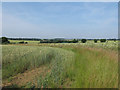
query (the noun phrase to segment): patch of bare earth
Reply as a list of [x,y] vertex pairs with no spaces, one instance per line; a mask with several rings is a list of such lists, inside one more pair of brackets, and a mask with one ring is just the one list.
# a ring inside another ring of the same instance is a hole
[[2,87],[13,86],[11,85],[16,85],[20,87],[25,85],[29,82],[34,82],[34,79],[41,74],[44,75],[45,75],[45,73],[49,71],[46,66],[41,66],[41,67],[33,69],[34,70],[30,70],[23,72],[25,73],[21,73],[11,78],[13,79],[9,82],[8,81],[2,84]]

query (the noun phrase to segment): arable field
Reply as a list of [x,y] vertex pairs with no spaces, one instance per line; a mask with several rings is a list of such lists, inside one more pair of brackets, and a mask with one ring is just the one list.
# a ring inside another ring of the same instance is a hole
[[2,71],[3,87],[9,87],[30,88],[80,88],[117,88],[118,86],[118,42],[111,41],[104,43],[95,43],[92,41],[90,41],[86,43],[65,43],[39,44],[34,42],[34,44],[18,44],[2,45]]

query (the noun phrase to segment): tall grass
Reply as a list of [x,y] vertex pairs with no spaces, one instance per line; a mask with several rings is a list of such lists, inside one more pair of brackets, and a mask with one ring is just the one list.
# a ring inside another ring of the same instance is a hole
[[49,66],[50,70],[50,73],[49,71],[45,77],[39,76],[38,75],[37,82],[38,80],[37,87],[44,87],[42,88],[49,87],[53,87],[51,88],[60,87],[65,82],[66,74],[68,66],[70,66],[71,61],[74,59],[74,53],[70,51],[68,51],[61,49],[56,49],[55,58],[54,59]]
[[[70,59],[66,59],[66,64],[63,60],[64,64],[61,61],[60,63],[58,58],[56,62],[55,60],[55,64],[50,64],[53,65],[53,68],[51,68],[51,72],[49,73],[47,73],[46,77],[39,76],[38,79],[38,86],[36,87],[64,87],[81,88],[117,88],[118,86],[118,63],[117,59],[114,59],[108,56],[104,50],[102,51],[95,50],[91,50],[87,48],[70,46],[66,47],[63,46],[63,48],[68,50],[70,53],[70,51],[74,52],[75,57],[73,58],[75,59],[68,60]],[[56,61],[56,58],[55,59]]]
[[[15,46],[7,45],[3,46],[3,79],[7,79],[8,77],[13,76],[19,73],[21,73],[29,69],[33,69],[42,65],[46,65],[47,63],[47,70],[40,74],[35,80],[35,82],[31,82],[35,84],[35,87],[43,88],[48,87],[56,88],[57,87],[64,87],[83,88],[117,88],[118,86],[118,62],[116,58],[111,58],[111,56],[107,55],[110,53],[109,52],[102,50],[100,51],[95,49],[93,50],[85,47],[81,47],[81,45],[77,44],[78,45],[74,44],[51,44],[46,46],[51,46],[53,47],[33,46]],[[60,48],[55,48],[55,47],[59,47]]]
[[76,53],[75,59],[72,63],[71,67],[68,68],[68,75],[72,74],[70,78],[70,80],[74,80],[74,82],[71,86],[71,87],[84,88],[117,88],[118,86],[118,61],[111,58],[106,55],[106,53],[102,52],[95,51],[94,49],[94,51],[84,48],[76,47],[72,50]]
[[[47,63],[51,63],[49,62],[53,61],[51,60],[55,58],[57,50],[58,51],[60,50],[58,49],[54,49],[50,47],[37,47],[31,46],[33,47],[29,46],[3,46],[3,62],[2,60],[3,66],[3,79],[10,78],[8,77],[13,76],[19,73],[21,73],[29,69],[35,68],[37,67],[41,67],[39,66],[43,65]],[[59,56],[59,55],[60,54],[56,55]]]

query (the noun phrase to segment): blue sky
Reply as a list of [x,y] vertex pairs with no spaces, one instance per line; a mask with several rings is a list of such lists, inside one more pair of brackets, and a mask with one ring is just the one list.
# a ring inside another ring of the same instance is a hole
[[118,3],[116,2],[80,2],[75,3],[71,2],[72,3],[64,2],[60,2],[56,3],[50,2],[52,3],[46,2],[45,3],[35,2],[37,3],[29,2],[24,3],[20,2],[9,2],[5,3],[5,1],[2,5],[2,26],[3,24],[2,30],[2,34],[3,36],[12,37],[25,37],[32,38],[30,37],[37,38],[56,38],[60,37],[65,38],[117,38],[118,36]]

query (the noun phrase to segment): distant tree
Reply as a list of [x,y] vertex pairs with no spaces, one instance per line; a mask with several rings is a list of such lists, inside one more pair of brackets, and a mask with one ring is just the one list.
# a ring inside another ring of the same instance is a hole
[[5,44],[11,43],[7,40],[9,39],[5,37],[3,37],[0,39],[0,43]]
[[100,42],[106,42],[106,39],[100,39]]
[[28,44],[28,42],[25,42],[25,44]]
[[97,43],[97,39],[94,39],[94,43]]
[[48,39],[44,40],[41,40],[40,43],[77,43],[79,41],[76,39],[71,40],[59,39]]
[[19,44],[24,44],[24,41],[20,41],[22,42],[19,42]]
[[75,39],[71,42],[76,43],[79,41]]
[[115,42],[118,40],[114,39],[114,43]]
[[81,41],[82,43],[86,43],[88,41],[86,39],[82,39]]
[[70,40],[66,41],[66,43],[73,43],[73,41],[68,41]]

